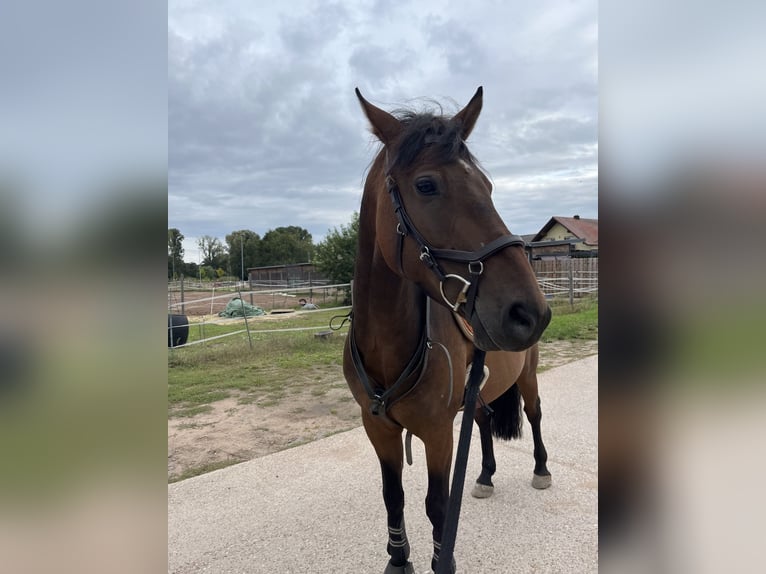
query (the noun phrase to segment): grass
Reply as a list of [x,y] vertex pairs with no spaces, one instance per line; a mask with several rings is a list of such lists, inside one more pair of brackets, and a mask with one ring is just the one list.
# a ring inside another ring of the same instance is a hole
[[[249,317],[247,327],[243,319],[234,322],[225,324],[203,323],[190,323],[188,342],[190,343],[217,336],[238,331],[246,331],[248,326],[251,331],[307,327],[324,328],[329,329],[329,321],[333,316],[345,314],[344,310],[330,311],[319,310],[311,313],[303,313]],[[271,334],[262,334],[254,333],[252,337],[257,338],[271,337]],[[242,333],[241,337],[247,338],[246,333]],[[209,344],[215,344],[214,340]],[[310,336],[314,334],[309,331]]]
[[[245,326],[243,322],[238,322],[235,324],[220,325],[211,323],[194,323],[190,324],[188,341],[189,343],[224,334],[245,329]],[[252,318],[248,318],[251,322]]]
[[192,417],[203,413],[212,412],[212,407],[208,404],[204,404],[202,405],[198,405],[186,408],[177,409],[174,413],[174,416],[179,417]]
[[[246,334],[235,335],[208,343],[184,348],[169,350],[168,367],[168,400],[170,412],[173,416],[189,416],[204,405],[232,396],[237,396],[240,403],[257,402],[264,406],[278,404],[297,377],[304,385],[307,373],[315,385],[315,394],[324,394],[326,386],[320,373],[330,370],[337,372],[341,363],[344,337],[337,333],[327,339],[317,339],[312,331],[253,334],[253,349],[249,347]],[[297,327],[327,327],[330,319],[337,311],[319,311],[312,313],[267,319],[249,318],[251,330],[292,328]],[[241,330],[245,324],[241,321],[230,325],[205,325],[205,337]],[[190,342],[192,332],[199,330],[194,325],[190,330]]]
[[[229,397],[236,397],[238,404],[256,403],[265,407],[277,405],[292,393],[306,391],[317,397],[324,395],[333,385],[340,375],[344,341],[343,330],[326,339],[314,337],[314,331],[252,334],[253,346],[251,351],[245,333],[203,344],[168,351],[168,403],[170,416],[189,416],[210,410],[210,403]],[[594,299],[577,300],[573,306],[565,299],[550,301],[554,317],[542,338],[543,342],[562,340],[593,339],[598,338],[598,301]],[[327,327],[331,317],[342,312],[321,310],[316,312],[275,317],[249,319],[251,330],[303,327]],[[243,320],[233,324],[205,326],[204,333],[206,337],[244,329]],[[198,340],[200,329],[194,325],[190,329],[190,340]]]
[[178,475],[172,476],[168,481],[168,483],[172,483],[184,480],[199,475],[204,474],[236,464],[244,461],[237,458],[230,458],[224,460],[205,464],[197,467],[190,468]]
[[569,300],[555,300],[551,301],[552,320],[542,337],[542,342],[548,342],[561,340],[598,339],[598,302],[594,299],[588,299],[576,300],[573,306],[569,306]]

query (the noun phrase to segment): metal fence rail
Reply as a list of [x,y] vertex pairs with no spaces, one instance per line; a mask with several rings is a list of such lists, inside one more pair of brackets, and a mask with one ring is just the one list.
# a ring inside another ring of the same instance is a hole
[[282,286],[263,289],[249,289],[249,283],[246,291],[238,284],[222,286],[214,283],[203,284],[200,289],[197,283],[182,282],[169,283],[168,296],[168,312],[193,315],[216,314],[225,308],[227,302],[234,297],[238,297],[267,311],[282,308],[295,308],[300,298],[305,298],[322,307],[341,305],[346,298],[350,284],[309,285],[286,288]]
[[[319,303],[322,309],[349,309],[341,304],[350,288],[350,284],[319,285],[315,284],[296,287],[279,286],[268,289],[237,291],[243,284],[249,286],[246,282],[230,285],[197,284],[193,282],[186,282],[185,287],[187,291],[184,300],[184,288],[177,282],[168,283],[168,313],[185,313],[184,308],[196,306],[197,311],[193,313],[198,315],[213,314],[217,304],[222,309],[227,301],[240,292],[242,299],[250,298],[251,304],[256,304],[267,310],[295,307],[299,297],[314,298],[314,302]],[[536,276],[541,289],[547,298],[560,297],[568,297],[571,304],[576,298],[598,295],[598,268],[591,270],[583,270],[571,265],[569,269],[558,269],[554,272],[537,272]],[[183,346],[202,344],[208,341],[246,333],[245,329],[193,342]],[[283,332],[297,330],[319,330],[327,327],[310,327],[291,329],[266,329],[250,332],[257,333]]]
[[598,294],[598,272],[587,272],[583,271],[577,272],[571,270],[565,273],[539,273],[537,278],[541,289],[547,298],[562,297],[568,297],[570,304],[573,304],[575,299]]

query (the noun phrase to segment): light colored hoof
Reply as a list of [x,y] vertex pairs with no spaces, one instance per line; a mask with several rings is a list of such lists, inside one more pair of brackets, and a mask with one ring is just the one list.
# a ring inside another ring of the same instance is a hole
[[473,497],[478,498],[487,498],[492,496],[494,490],[494,486],[484,485],[479,483],[475,483],[471,493]]
[[552,479],[551,475],[540,476],[533,473],[532,486],[536,489],[546,489],[552,485]]

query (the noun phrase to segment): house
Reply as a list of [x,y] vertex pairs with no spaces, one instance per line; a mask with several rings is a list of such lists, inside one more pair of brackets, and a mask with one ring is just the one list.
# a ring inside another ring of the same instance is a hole
[[598,257],[598,219],[588,219],[575,215],[571,217],[553,216],[527,244],[527,248],[531,260],[559,258]]

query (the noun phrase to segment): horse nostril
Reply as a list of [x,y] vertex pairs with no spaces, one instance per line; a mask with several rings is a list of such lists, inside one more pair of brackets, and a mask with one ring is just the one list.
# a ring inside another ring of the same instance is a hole
[[514,303],[511,307],[509,314],[512,321],[518,325],[518,326],[531,331],[534,329],[536,322],[532,313],[528,310],[524,304],[520,303]]

